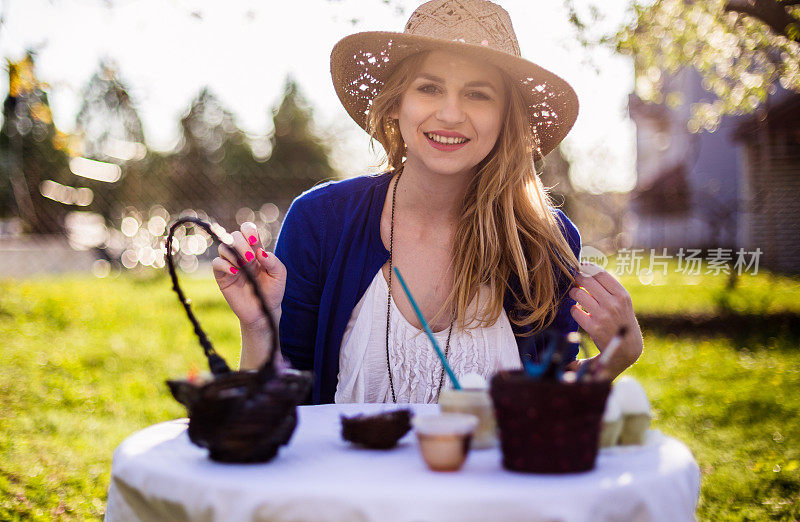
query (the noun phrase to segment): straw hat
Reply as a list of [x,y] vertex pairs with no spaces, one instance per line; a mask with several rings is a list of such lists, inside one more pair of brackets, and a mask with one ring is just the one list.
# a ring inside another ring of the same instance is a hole
[[462,55],[466,54],[499,67],[515,80],[528,102],[528,113],[534,135],[538,142],[539,157],[543,157],[560,143],[574,124],[578,113],[578,100],[574,91],[566,81],[549,71],[521,57],[519,46],[508,13],[498,5],[485,0],[432,0],[418,7],[411,15],[403,33],[387,32],[362,32],[345,37],[334,46],[331,56],[331,72],[335,90],[346,110],[359,126],[366,129],[368,108],[397,64],[405,58],[421,51],[436,50],[447,51]]

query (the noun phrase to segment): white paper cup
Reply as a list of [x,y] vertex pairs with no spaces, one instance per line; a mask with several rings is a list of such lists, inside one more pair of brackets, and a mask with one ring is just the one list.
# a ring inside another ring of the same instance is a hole
[[411,420],[417,436],[422,457],[430,469],[436,471],[456,471],[460,469],[465,461],[471,445],[472,436],[478,424],[478,418],[473,415],[457,413],[444,413],[440,415],[430,415],[416,416]]

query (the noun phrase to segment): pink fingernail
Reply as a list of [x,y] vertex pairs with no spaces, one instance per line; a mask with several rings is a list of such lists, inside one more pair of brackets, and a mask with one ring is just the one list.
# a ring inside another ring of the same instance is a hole
[[248,240],[251,246],[256,244],[258,240],[256,236],[254,235],[250,235],[252,236],[249,236]]
[[238,269],[234,267],[230,267],[230,272],[235,275],[236,274],[238,273]]
[[265,250],[261,249],[259,249],[259,251],[262,256],[262,257],[267,258],[268,256],[268,255]]
[[249,251],[248,250],[245,254],[245,257],[247,261],[248,262],[252,261],[255,257],[253,253]]

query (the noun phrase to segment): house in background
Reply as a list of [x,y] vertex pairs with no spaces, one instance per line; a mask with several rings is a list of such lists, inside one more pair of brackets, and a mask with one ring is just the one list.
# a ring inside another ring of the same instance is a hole
[[634,227],[632,234],[632,246],[648,248],[732,248],[736,246],[740,215],[738,201],[741,163],[730,135],[742,117],[723,117],[718,131],[692,134],[687,128],[691,104],[699,101],[707,93],[702,89],[700,75],[693,69],[687,67],[665,81],[664,92],[679,91],[684,95],[684,103],[674,109],[641,101],[634,93],[629,96],[629,112],[637,127],[637,184],[631,196]]
[[733,135],[739,146],[743,160],[740,181],[743,207],[739,238],[739,242],[745,249],[754,250],[758,247],[765,252],[764,264],[779,271],[800,274],[800,94],[784,91],[776,93],[760,111],[739,124]]
[[759,264],[781,271],[800,273],[800,202],[797,197],[800,186],[800,129],[798,115],[800,94],[779,89],[768,100],[767,109],[761,108],[754,115],[724,116],[715,132],[690,133],[687,127],[691,104],[710,96],[702,87],[700,75],[694,69],[686,68],[664,81],[664,92],[678,91],[684,96],[684,103],[676,108],[642,102],[634,93],[629,96],[629,112],[637,127],[637,184],[631,195],[631,208],[633,215],[632,246],[638,248],[668,248],[672,253],[680,248],[724,248],[762,251]]

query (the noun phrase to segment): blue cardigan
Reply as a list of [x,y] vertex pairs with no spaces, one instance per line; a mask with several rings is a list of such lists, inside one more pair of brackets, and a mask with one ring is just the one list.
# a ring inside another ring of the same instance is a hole
[[[279,329],[280,345],[283,354],[296,369],[314,371],[312,398],[314,404],[333,402],[338,378],[339,352],[342,338],[353,309],[368,287],[379,269],[388,261],[389,254],[380,237],[380,220],[391,176],[388,172],[380,175],[358,177],[319,185],[305,192],[293,201],[282,225],[275,250],[277,256],[287,268],[287,280]],[[563,275],[557,282],[562,301],[556,317],[550,327],[563,335],[579,328],[569,311],[575,301],[568,297],[569,282]],[[512,323],[521,356],[537,361],[538,354],[544,345],[544,335],[540,333],[527,337],[519,336],[524,331]],[[562,231],[576,256],[580,250],[580,235],[572,222],[559,210],[555,210]],[[513,294],[507,290],[503,307],[509,315],[514,309]],[[578,346],[573,344],[570,355],[573,359],[577,356]],[[520,288],[517,278],[509,283],[510,288]]]

